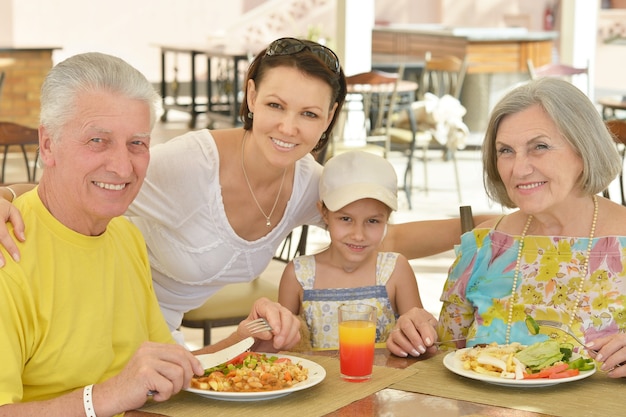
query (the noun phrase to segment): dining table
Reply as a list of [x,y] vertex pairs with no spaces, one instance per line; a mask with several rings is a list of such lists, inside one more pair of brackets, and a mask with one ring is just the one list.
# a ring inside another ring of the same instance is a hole
[[329,350],[283,353],[314,362],[326,370],[325,378],[318,384],[282,397],[259,401],[227,401],[208,398],[183,390],[166,402],[156,402],[149,400],[141,409],[126,413],[126,417],[163,417],[235,416],[295,415],[299,417],[390,416],[484,417],[488,416],[527,417],[616,416],[626,414],[621,396],[625,382],[621,379],[609,378],[605,372],[599,370],[587,378],[540,387],[517,385],[502,386],[460,375],[443,365],[449,352],[427,353],[418,357],[399,357],[392,354],[380,344],[375,351],[372,379],[362,382],[347,382],[340,377],[339,355],[337,350]]
[[601,113],[604,120],[609,120],[617,117],[616,111],[619,112],[626,112],[626,96],[611,96],[609,97],[604,97],[599,99],[598,104],[602,107]]

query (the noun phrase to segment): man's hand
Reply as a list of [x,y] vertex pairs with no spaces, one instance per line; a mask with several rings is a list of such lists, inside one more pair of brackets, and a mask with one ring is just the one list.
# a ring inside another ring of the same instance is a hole
[[[144,342],[119,374],[104,382],[94,387],[94,406],[98,409],[105,409],[113,414],[141,407],[147,400],[149,393],[155,401],[164,401],[190,385],[191,378],[195,375],[204,375],[204,370],[198,359],[181,345]],[[120,407],[116,409],[110,410],[105,407]]]

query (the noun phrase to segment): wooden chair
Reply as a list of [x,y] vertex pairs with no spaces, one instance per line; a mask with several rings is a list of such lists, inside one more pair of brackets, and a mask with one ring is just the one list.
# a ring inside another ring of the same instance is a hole
[[[607,127],[619,149],[622,159],[622,166],[624,161],[626,149],[626,120],[614,119],[605,122]],[[618,178],[620,189],[621,204],[626,206],[626,201],[624,187],[624,174],[623,169]],[[604,197],[610,198],[608,189],[603,192]]]
[[203,329],[203,342],[205,346],[211,344],[211,331],[213,327],[237,325],[248,316],[252,306],[256,300],[262,297],[266,297],[276,302],[278,298],[278,286],[270,281],[258,277],[251,282],[229,284],[225,286],[207,300],[203,305],[184,314],[182,325],[186,327]]
[[591,80],[589,76],[589,70],[588,65],[585,67],[579,67],[558,63],[551,63],[535,68],[535,67],[531,59],[527,59],[527,64],[528,72],[531,79],[535,79],[543,77],[552,77],[564,79],[577,85],[576,80],[579,76],[583,76],[586,78],[585,89],[586,87],[585,94],[589,95],[591,88]]
[[[203,343],[208,346],[211,342],[211,329],[215,327],[230,326],[236,325],[247,317],[255,301],[262,297],[277,301],[278,297],[278,286],[262,277],[258,277],[251,282],[237,283],[227,285],[221,289],[207,300],[203,305],[184,314],[182,325],[186,327],[203,329]],[[278,261],[287,263],[295,257],[306,254],[306,248],[308,232],[308,225],[303,225],[290,233],[281,244],[273,258]]]
[[30,166],[29,153],[29,147],[34,148],[38,146],[38,130],[33,128],[10,122],[0,122],[0,145],[3,149],[3,158],[0,176],[0,183],[4,183],[5,177],[5,171],[9,148],[13,146],[19,146],[23,155],[26,168],[28,182],[35,182],[36,176],[37,163],[39,156],[38,150],[35,150],[35,153],[32,170]]
[[475,227],[472,211],[472,206],[460,206],[459,210],[460,210],[461,234],[463,234],[471,230]]
[[459,175],[456,157],[458,143],[449,141],[443,145],[435,139],[435,133],[432,127],[419,122],[418,112],[423,109],[427,92],[438,97],[450,96],[456,100],[459,100],[467,68],[467,58],[461,59],[455,56],[446,56],[436,57],[427,52],[419,90],[419,100],[413,103],[410,109],[406,112],[403,123],[399,115],[395,116],[394,126],[389,129],[390,142],[392,150],[404,150],[407,155],[407,163],[404,178],[404,189],[409,201],[409,207],[411,207],[411,191],[413,187],[413,161],[416,156],[416,150],[421,148],[422,152],[420,158],[423,164],[424,180],[424,188],[428,192],[428,150],[442,150],[444,160],[451,160],[453,165],[456,185],[459,202],[462,200]]
[[2,96],[3,86],[6,75],[4,71],[0,71],[0,100]]

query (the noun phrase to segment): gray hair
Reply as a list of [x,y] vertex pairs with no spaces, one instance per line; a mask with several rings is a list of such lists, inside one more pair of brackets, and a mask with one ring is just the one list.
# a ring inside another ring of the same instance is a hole
[[594,195],[606,189],[621,171],[622,162],[611,135],[594,105],[582,91],[567,81],[553,78],[542,78],[530,82],[514,89],[504,96],[496,105],[491,114],[482,148],[484,173],[484,185],[488,196],[505,207],[516,208],[515,204],[508,195],[497,168],[497,153],[495,142],[500,124],[506,116],[518,113],[536,104],[540,105],[556,125],[558,130],[583,160],[583,171],[579,180],[582,192],[588,195]]
[[127,97],[146,102],[150,109],[150,128],[156,123],[156,110],[160,99],[159,95],[144,75],[125,61],[117,57],[97,52],[90,52],[72,56],[53,67],[49,72],[42,86],[41,93],[41,101],[40,124],[49,130],[53,139],[57,139],[63,126],[69,122],[76,113],[76,98],[80,93],[99,91],[107,91],[121,94]]

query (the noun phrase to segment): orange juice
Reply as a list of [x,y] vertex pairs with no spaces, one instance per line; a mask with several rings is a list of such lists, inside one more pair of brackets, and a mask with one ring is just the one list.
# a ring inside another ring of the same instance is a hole
[[376,324],[370,321],[356,320],[343,321],[339,325],[339,341],[340,369],[341,375],[344,379],[357,380],[365,380],[370,378],[373,366],[374,349],[376,334]]

